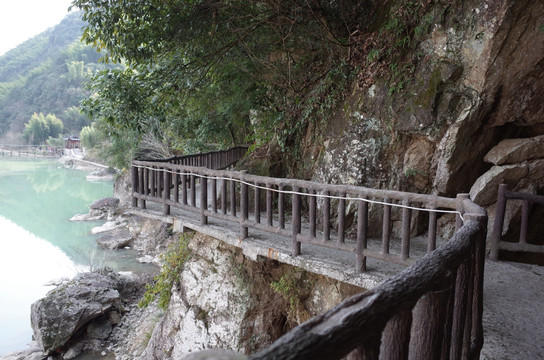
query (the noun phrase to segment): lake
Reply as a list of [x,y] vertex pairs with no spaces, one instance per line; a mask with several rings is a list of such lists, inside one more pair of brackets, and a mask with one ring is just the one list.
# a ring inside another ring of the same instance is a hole
[[104,222],[72,222],[68,220],[75,214],[87,213],[92,202],[98,199],[112,196],[114,183],[105,181],[97,182],[87,181],[85,171],[63,168],[59,162],[42,160],[28,161],[0,160],[0,355],[25,348],[32,336],[30,324],[30,305],[52,289],[51,281],[74,276],[77,272],[86,271],[91,266],[107,265],[117,270],[138,271],[139,267],[135,260],[135,253],[129,250],[120,250],[113,259],[110,253],[98,249],[95,242],[96,236],[90,234],[91,229]]

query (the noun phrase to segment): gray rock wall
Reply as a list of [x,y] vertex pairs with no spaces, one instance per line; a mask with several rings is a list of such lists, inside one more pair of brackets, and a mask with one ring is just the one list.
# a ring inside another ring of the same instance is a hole
[[455,194],[469,191],[475,181],[490,168],[483,158],[500,141],[510,138],[524,138],[544,134],[543,102],[544,68],[544,33],[541,28],[541,20],[544,15],[544,2],[535,2],[498,0],[494,1],[433,2],[427,13],[434,20],[428,32],[412,54],[413,71],[400,91],[390,92],[392,80],[377,77],[370,86],[356,85],[337,116],[326,130],[314,180],[455,196]]

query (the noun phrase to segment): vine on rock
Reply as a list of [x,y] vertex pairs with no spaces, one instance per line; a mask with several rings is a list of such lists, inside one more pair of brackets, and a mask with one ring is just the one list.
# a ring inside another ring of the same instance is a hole
[[191,255],[191,250],[187,246],[193,235],[182,234],[179,241],[170,245],[165,253],[161,256],[162,268],[160,273],[154,277],[154,283],[146,285],[146,292],[143,298],[138,305],[140,307],[146,307],[156,299],[158,299],[158,307],[164,310],[168,307],[170,301],[172,289],[175,284],[179,283],[181,274],[187,261]]

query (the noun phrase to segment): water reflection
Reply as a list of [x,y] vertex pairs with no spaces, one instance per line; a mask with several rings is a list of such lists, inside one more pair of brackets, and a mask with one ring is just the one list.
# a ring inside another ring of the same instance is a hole
[[89,210],[88,206],[92,201],[112,195],[112,182],[92,183],[85,180],[86,174],[81,171],[59,168],[57,163],[26,162],[22,165],[5,164],[0,161],[0,168],[4,169],[0,174],[0,215],[12,221],[33,234],[48,241],[57,246],[66,253],[74,252],[75,248],[81,251],[89,251],[95,242],[89,242],[89,234],[91,229],[101,222],[81,223],[68,222],[70,218],[77,213],[85,213]]
[[[76,274],[76,265],[58,248],[46,241],[37,237],[28,231],[5,218],[0,216],[0,227],[2,236],[0,243],[0,254],[4,254],[0,263],[0,313],[1,324],[0,329],[0,354],[17,349],[22,349],[31,340],[32,332],[30,326],[29,311],[31,303],[44,296],[53,286],[45,286],[53,279],[58,279],[66,277],[71,277]],[[23,256],[13,256],[18,254],[23,254]]]
[[2,257],[0,264],[0,355],[24,348],[31,338],[30,317],[30,304],[44,296],[50,287],[44,285],[53,279],[61,277],[71,277],[78,271],[85,271],[92,267],[108,266],[117,271],[148,272],[157,272],[156,266],[139,264],[134,258],[138,255],[132,250],[122,250],[111,252],[98,249],[95,242],[96,236],[90,235],[90,230],[104,222],[72,222],[68,220],[74,215],[88,212],[90,203],[101,198],[112,196],[113,186],[112,182],[86,182],[86,172],[61,168],[57,162],[39,161],[18,161],[0,160],[0,253]]

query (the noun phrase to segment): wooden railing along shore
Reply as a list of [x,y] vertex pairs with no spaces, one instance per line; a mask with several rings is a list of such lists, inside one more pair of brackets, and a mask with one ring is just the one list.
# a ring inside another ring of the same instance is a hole
[[55,147],[43,145],[4,145],[0,144],[0,159],[13,159],[36,158],[46,158],[61,157],[63,152],[63,147]]
[[[264,177],[235,171],[218,170],[219,159],[228,158],[234,163],[246,153],[240,149],[194,156],[190,166],[186,160],[138,161],[132,161],[133,207],[145,208],[148,201],[162,203],[164,215],[169,215],[172,206],[200,214],[201,222],[204,226],[210,217],[238,222],[241,240],[248,237],[251,228],[290,237],[292,246],[292,256],[299,256],[305,243],[356,253],[356,270],[365,272],[367,257],[411,267],[372,290],[351,298],[325,314],[299,326],[262,352],[252,355],[250,359],[338,359],[354,350],[365,358],[406,359],[477,358],[483,342],[481,317],[482,313],[483,270],[487,216],[484,210],[472,202],[465,193],[455,199],[396,191],[380,190],[354,186],[325,184],[301,180]],[[412,236],[416,229],[412,220],[415,211],[427,224],[427,254],[417,261],[412,252]],[[437,249],[437,218],[440,213],[456,214],[456,232],[452,239]],[[378,248],[369,248],[369,230],[375,227],[372,221],[381,221],[381,234]],[[400,223],[400,238],[397,242],[392,236],[393,222]]]

